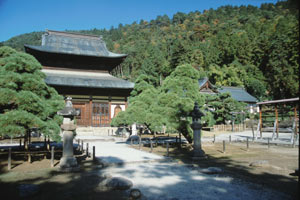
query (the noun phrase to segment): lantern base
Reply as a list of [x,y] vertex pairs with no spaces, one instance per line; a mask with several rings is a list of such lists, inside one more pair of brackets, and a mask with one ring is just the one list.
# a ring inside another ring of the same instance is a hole
[[77,161],[75,157],[62,157],[60,161],[60,170],[65,172],[69,172],[78,171],[80,169],[78,165]]
[[194,150],[192,156],[192,160],[200,160],[208,158],[207,157],[205,153],[202,149],[198,149],[200,150]]

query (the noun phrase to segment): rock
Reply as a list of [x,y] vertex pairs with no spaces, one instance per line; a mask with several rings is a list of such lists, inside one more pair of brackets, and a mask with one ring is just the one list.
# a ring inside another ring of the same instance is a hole
[[190,168],[197,168],[199,166],[196,164],[185,164],[185,167]]
[[223,172],[224,171],[220,168],[216,167],[210,167],[208,168],[200,169],[199,172],[207,174],[218,174]]
[[255,167],[269,167],[269,162],[266,160],[257,160],[259,161],[255,161],[249,164],[251,165],[248,166]]
[[139,136],[137,135],[132,135],[127,139],[127,143],[128,142],[132,141],[130,140],[135,141],[139,141]]
[[20,197],[26,198],[27,197],[33,196],[34,194],[38,193],[39,189],[39,187],[37,185],[33,184],[21,184],[19,187],[19,193]]
[[129,136],[127,140],[126,139],[127,144],[138,144],[139,142],[139,136],[137,135],[132,135],[130,136]]
[[106,181],[105,179],[105,186],[110,189],[115,190],[125,190],[130,189],[133,185],[132,181],[129,180],[125,178],[119,177],[114,177],[110,178],[109,177]]
[[134,200],[135,200],[139,199],[142,195],[141,191],[138,189],[131,189],[130,192],[130,197]]
[[108,173],[103,173],[105,174],[101,174],[100,177],[103,178],[107,179],[112,178],[112,175]]

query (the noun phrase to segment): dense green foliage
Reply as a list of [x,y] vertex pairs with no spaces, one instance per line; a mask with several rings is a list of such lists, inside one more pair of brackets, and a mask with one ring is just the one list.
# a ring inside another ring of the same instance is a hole
[[[169,131],[182,133],[189,142],[191,143],[193,139],[192,131],[190,127],[191,123],[191,112],[193,109],[195,101],[203,110],[203,108],[207,110],[206,114],[202,119],[202,123],[205,126],[210,126],[216,123],[223,123],[231,118],[230,112],[235,111],[240,111],[244,110],[244,104],[238,102],[231,98],[229,94],[209,95],[205,96],[199,93],[199,89],[198,80],[204,77],[204,73],[192,67],[192,65],[185,64],[177,67],[164,81],[162,85],[156,88],[150,83],[153,83],[149,76],[144,75],[140,75],[135,83],[135,87],[131,94],[130,102],[129,106],[126,110],[121,112],[113,119],[112,124],[114,126],[132,125],[134,123],[145,125],[152,133],[161,132],[165,128]],[[209,111],[212,107],[215,111]]]
[[219,93],[216,95],[207,95],[205,101],[208,108],[212,114],[213,119],[211,123],[224,124],[226,124],[226,121],[232,120],[233,113],[232,115],[231,112],[245,112],[246,115],[247,113],[246,104],[242,102],[238,102],[232,98],[231,97],[229,93]]
[[[230,112],[244,110],[244,105],[235,101],[227,94],[221,94],[214,96],[201,96],[198,91],[198,79],[207,76],[211,82],[217,86],[236,86],[243,87],[251,94],[260,100],[289,98],[298,96],[299,87],[298,83],[299,57],[299,14],[297,0],[280,1],[275,4],[262,4],[260,8],[252,6],[242,6],[238,7],[228,6],[207,10],[202,13],[198,11],[187,13],[178,12],[171,19],[166,15],[160,16],[148,22],[143,20],[127,25],[120,24],[117,28],[112,27],[109,31],[96,29],[78,31],[87,34],[102,35],[110,51],[129,54],[126,60],[111,73],[115,75],[136,82],[135,87],[131,94],[129,108],[124,112],[120,112],[117,117],[113,119],[112,125],[129,125],[135,122],[144,125],[153,132],[160,131],[164,127],[183,133],[188,140],[192,141],[189,112],[193,109],[193,104],[196,100],[203,109],[210,110],[203,119],[204,125],[210,126],[216,123],[224,123],[231,119]],[[35,32],[14,37],[0,44],[10,46],[18,50],[23,50],[23,44],[40,45],[42,32]],[[20,76],[12,75],[13,71],[5,75],[12,80],[6,87],[11,89],[19,86]],[[0,102],[8,102],[15,97],[15,93],[7,90]],[[27,87],[34,86],[27,83]]]
[[156,88],[150,83],[152,83],[148,76],[144,75],[140,75],[135,83],[135,87],[131,94],[130,103],[128,108],[113,119],[112,125],[118,126],[126,124],[126,125],[130,125],[134,123],[146,125],[145,126],[153,133],[162,131],[163,127],[182,133],[191,143],[192,139],[192,133],[190,128],[191,120],[189,119],[189,115],[193,108],[194,102],[198,102],[201,105],[205,104],[199,92],[198,79],[201,78],[199,72],[190,65],[181,65],[176,68],[164,81],[161,87]]
[[[81,31],[82,33],[102,35],[111,51],[125,53],[129,55],[123,64],[114,70],[114,74],[133,81],[142,74],[146,74],[152,77],[152,82],[155,87],[162,84],[163,80],[174,71],[177,66],[184,64],[190,64],[197,69],[203,68],[212,83],[217,85],[234,86],[242,86],[251,94],[261,100],[266,99],[280,99],[298,96],[299,42],[299,15],[297,1],[290,0],[288,1],[281,1],[276,4],[262,4],[260,8],[252,6],[242,6],[238,7],[228,6],[207,10],[202,13],[198,11],[187,13],[178,12],[171,19],[167,15],[159,16],[154,20],[135,22],[129,26],[120,24],[117,28],[113,27],[109,30],[100,30],[96,29]],[[22,50],[24,43],[40,45],[41,31],[18,36],[6,41],[1,45],[7,45]]]
[[57,140],[59,137],[60,129],[59,125],[62,119],[55,113],[65,105],[62,97],[58,95],[54,89],[46,85],[44,81],[45,75],[40,71],[42,67],[34,57],[25,53],[17,52],[11,48],[5,46],[0,48],[0,128],[0,135],[15,136],[25,136],[31,128],[38,127],[43,134]]

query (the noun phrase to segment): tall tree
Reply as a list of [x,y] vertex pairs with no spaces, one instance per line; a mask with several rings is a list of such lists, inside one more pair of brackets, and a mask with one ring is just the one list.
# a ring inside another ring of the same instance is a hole
[[58,110],[62,109],[64,105],[63,98],[52,88],[46,85],[44,81],[45,75],[41,71],[42,67],[38,61],[33,57],[25,53],[19,53],[8,47],[1,47],[0,50],[0,128],[0,134],[13,137],[16,136],[26,136],[31,128],[37,127],[44,135],[49,136],[53,139],[58,140],[59,138],[61,117],[56,114]]
[[141,75],[135,83],[135,87],[131,94],[130,103],[126,111],[121,112],[113,119],[111,124],[114,126],[131,125],[134,123],[145,125],[147,129],[151,132],[155,134],[157,132],[162,130],[162,128],[166,123],[165,117],[161,115],[163,108],[158,104],[157,99],[159,94],[159,90],[158,90],[152,85],[147,82],[151,82],[151,78],[150,78],[145,75]]
[[196,101],[201,107],[204,103],[204,99],[199,92],[199,86],[198,81],[201,77],[199,72],[190,65],[186,64],[177,67],[164,81],[161,88],[161,93],[158,100],[159,104],[163,106],[164,110],[163,114],[167,117],[168,121],[167,126],[172,128],[183,134],[187,140],[191,143],[193,139],[192,129],[190,128],[191,120],[189,116],[190,112],[193,110],[194,104]]
[[277,24],[275,24],[276,31],[273,34],[272,42],[270,44],[270,50],[268,56],[268,61],[266,65],[263,69],[263,71],[266,75],[269,83],[269,91],[275,99],[287,98],[291,98],[297,96],[299,92],[299,86],[298,82],[299,78],[299,38],[299,23],[297,23],[295,18],[291,16],[290,18],[286,18],[280,17]]
[[[201,67],[209,73],[209,66],[220,66],[212,69],[214,82],[226,85],[243,86],[252,94],[259,98],[275,99],[292,97],[297,95],[298,87],[299,31],[299,15],[298,2],[294,0],[280,1],[275,4],[270,3],[262,4],[260,8],[253,6],[242,6],[238,7],[228,6],[207,10],[202,13],[198,11],[187,13],[177,13],[170,19],[164,14],[149,22],[142,20],[139,24],[135,23],[124,25],[108,30],[82,30],[83,33],[103,35],[104,40],[111,51],[129,54],[122,64],[113,71],[114,75],[134,81],[142,74],[150,75],[156,79],[156,88],[160,85],[164,79],[174,71],[177,66],[184,64],[191,64],[196,68]],[[40,45],[42,31],[18,36],[2,43],[0,45],[8,45],[19,50],[24,49],[24,44]],[[220,70],[221,76],[215,69]],[[243,73],[247,73],[246,78]]]

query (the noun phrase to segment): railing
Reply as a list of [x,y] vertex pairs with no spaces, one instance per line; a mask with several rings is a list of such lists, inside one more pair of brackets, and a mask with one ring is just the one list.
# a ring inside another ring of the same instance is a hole
[[222,124],[220,125],[214,125],[213,128],[214,131],[231,131],[233,130],[235,132],[242,131],[246,130],[246,125],[242,124],[236,124],[232,126],[233,125],[226,125]]

